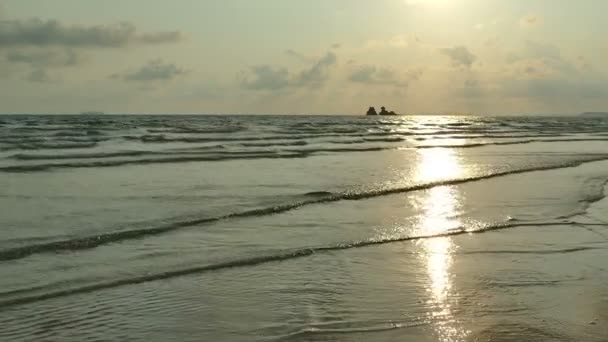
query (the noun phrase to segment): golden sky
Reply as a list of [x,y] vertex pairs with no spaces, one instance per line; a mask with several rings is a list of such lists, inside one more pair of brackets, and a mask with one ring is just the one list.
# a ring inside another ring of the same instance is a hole
[[385,106],[398,112],[419,113],[470,112],[480,114],[517,114],[528,113],[561,114],[608,110],[608,33],[602,16],[608,12],[608,2],[601,0],[290,0],[102,0],[0,0],[0,113],[70,113],[88,110],[127,113],[360,114],[370,106]]

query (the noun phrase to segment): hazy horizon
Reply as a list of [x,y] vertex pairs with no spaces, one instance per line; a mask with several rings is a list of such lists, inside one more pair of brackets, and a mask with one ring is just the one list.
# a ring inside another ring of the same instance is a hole
[[430,114],[467,113],[482,115],[566,115],[608,110],[608,66],[603,62],[608,56],[608,44],[603,33],[603,14],[608,8],[608,3],[590,0],[581,2],[557,1],[392,0],[370,1],[359,0],[263,1],[228,0],[223,2],[185,0],[170,3],[156,0],[110,1],[74,1],[0,0],[0,112],[5,114],[70,113],[101,111],[109,113],[252,114],[363,114],[369,106],[384,106],[399,113]]
[[[346,117],[357,116],[362,116],[366,113],[220,113],[190,112],[173,113],[151,112],[100,112],[93,115],[104,116],[342,116]],[[468,116],[473,117],[477,116],[500,117],[564,117],[581,116],[588,114],[608,115],[608,112],[582,112],[580,113],[502,113],[497,114],[477,113],[399,113],[397,117],[423,117],[427,116],[432,117],[451,117]],[[30,115],[35,116],[75,116],[90,115],[83,112],[58,112],[52,113],[46,112],[30,112],[12,113],[8,112],[6,113],[0,113],[0,116]]]

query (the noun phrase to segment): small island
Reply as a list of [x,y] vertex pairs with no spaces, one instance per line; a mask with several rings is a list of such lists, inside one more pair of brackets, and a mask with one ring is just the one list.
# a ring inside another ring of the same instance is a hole
[[99,111],[83,111],[85,112],[81,112],[80,115],[103,115],[106,113]]
[[379,115],[399,115],[392,111],[387,111],[385,107],[383,106],[381,109],[380,113],[377,113],[375,108],[374,107],[370,107],[367,112],[366,115],[370,116]]

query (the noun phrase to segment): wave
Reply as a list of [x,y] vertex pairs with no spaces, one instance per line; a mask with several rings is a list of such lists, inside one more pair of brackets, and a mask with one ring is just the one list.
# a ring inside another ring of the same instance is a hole
[[397,147],[389,147],[376,146],[372,147],[365,147],[355,148],[357,147],[349,148],[319,148],[297,149],[288,149],[284,151],[292,152],[300,152],[312,154],[312,153],[335,152],[371,152],[397,149]]
[[[88,153],[80,153],[58,154],[51,155],[45,154],[15,154],[8,157],[17,160],[54,160],[77,159],[99,159],[106,158],[127,157],[148,156],[152,155],[157,156],[162,156],[189,155],[190,157],[197,156],[211,155],[214,156],[222,155],[233,156],[252,155],[256,156],[260,153],[270,153],[267,151],[258,152],[254,151],[236,151],[234,152],[218,151],[205,152],[206,150],[219,149],[225,148],[218,144],[217,146],[201,147],[202,148],[174,151],[124,151],[110,152]],[[49,164],[52,165],[59,165],[60,168],[62,164]]]
[[198,128],[174,128],[152,129],[147,129],[147,132],[152,133],[161,133],[184,134],[205,134],[222,133],[227,134],[240,132],[246,130],[246,128],[240,127],[236,127],[232,128],[210,128],[206,129]]
[[52,135],[52,136],[57,137],[84,137],[94,135],[102,135],[104,134],[100,131],[96,130],[90,130],[90,129],[83,132],[84,131],[75,131],[71,130],[67,131],[59,131],[53,134]]
[[89,159],[100,158],[123,157],[129,157],[145,155],[156,154],[156,152],[144,151],[125,151],[121,152],[112,152],[90,153],[58,154],[53,155],[33,154],[16,154],[9,157],[9,158],[19,160],[50,160],[73,159]]
[[284,146],[304,146],[308,144],[306,141],[302,140],[296,140],[298,141],[288,142],[263,143],[265,142],[258,143],[243,143],[240,145],[247,147],[263,147]]
[[124,139],[131,140],[138,140],[147,143],[173,143],[177,142],[190,143],[221,142],[257,141],[289,140],[298,140],[316,138],[330,136],[342,136],[339,134],[293,134],[291,135],[258,136],[225,137],[168,137],[164,135],[154,135],[132,136],[123,136]]
[[1,138],[0,139],[0,143],[9,144],[28,144],[43,143],[48,140],[43,137],[20,137],[6,136]]
[[127,165],[145,165],[150,164],[173,163],[212,161],[221,161],[251,159],[279,159],[303,158],[308,155],[305,153],[287,153],[265,152],[230,152],[226,153],[217,152],[199,156],[201,155],[189,156],[184,156],[165,158],[156,158],[125,160],[105,160],[90,162],[77,162],[55,163],[28,165],[20,165],[0,167],[0,172],[33,172],[46,171],[59,168],[81,168],[104,167],[113,167]]
[[453,127],[462,127],[469,126],[473,125],[473,123],[467,122],[459,122],[455,123],[449,123],[444,126]]
[[[261,142],[259,146],[265,146],[261,144],[277,141],[283,141],[278,144],[288,144],[284,141],[297,141],[310,140],[306,143],[311,143],[317,141],[321,142],[325,139],[340,138],[352,139],[358,142],[379,142],[396,143],[411,139],[416,140],[441,139],[466,139],[470,138],[483,139],[535,139],[568,137],[563,134],[546,134],[540,133],[534,134],[524,131],[520,134],[502,131],[489,131],[485,134],[479,134],[485,132],[473,131],[460,131],[447,130],[443,131],[423,132],[384,131],[380,132],[364,132],[350,133],[326,132],[308,133],[300,131],[275,135],[255,136],[251,135],[241,136],[232,135],[212,137],[208,136],[174,136],[162,134],[130,135],[121,136],[126,140],[155,144],[176,143],[214,143],[231,142],[245,144],[253,142]],[[355,143],[347,140],[335,140],[327,142],[341,144]],[[586,141],[584,138],[572,141]],[[466,133],[476,133],[471,135]]]
[[[239,151],[225,152],[219,151],[209,152],[201,155],[199,150],[207,150],[225,147],[221,145],[182,149],[178,152],[134,151],[55,155],[51,156],[43,155],[17,154],[10,157],[14,159],[21,160],[51,160],[74,159],[88,159],[122,157],[133,157],[151,155],[167,157],[163,158],[156,158],[121,160],[109,160],[90,162],[78,162],[54,163],[27,165],[19,165],[0,167],[0,172],[28,172],[45,171],[58,168],[76,168],[109,167],[144,164],[224,161],[239,159],[304,158],[319,153],[375,152],[388,150],[409,149],[421,149],[442,148],[463,149],[490,146],[514,145],[534,143],[567,142],[588,142],[593,141],[608,142],[608,139],[573,138],[575,139],[535,139],[501,142],[484,142],[456,145],[432,145],[398,146],[343,147],[328,147],[293,149],[283,149],[276,151]],[[73,143],[68,144],[58,143],[22,145],[18,145],[18,149],[56,149],[89,148],[96,146],[97,142]],[[275,146],[279,147],[302,146],[308,145],[306,141],[299,140],[294,142],[272,143],[244,143],[240,146],[251,147],[270,147]],[[396,142],[402,140],[373,140],[376,141]],[[0,150],[7,151],[15,148],[5,147]],[[346,144],[357,143],[346,141],[341,143]],[[175,154],[182,154],[179,156],[172,156]]]
[[11,146],[2,148],[3,151],[16,150],[18,149],[23,150],[33,150],[56,149],[72,149],[89,148],[95,147],[99,144],[94,141],[92,142],[85,142],[63,143],[33,143],[19,144],[15,144]]
[[0,143],[11,145],[15,149],[20,147],[26,149],[42,149],[49,145],[57,145],[73,143],[90,143],[110,140],[112,138],[106,137],[79,136],[61,137],[53,137],[52,139],[48,139],[45,137],[33,136],[25,137],[21,136],[17,137],[9,136],[0,138]]
[[236,268],[250,267],[268,263],[285,261],[302,258],[321,253],[327,253],[345,250],[383,245],[387,244],[455,236],[464,234],[483,233],[499,230],[542,225],[551,226],[575,224],[572,222],[546,222],[542,223],[501,224],[473,229],[464,228],[436,234],[377,239],[366,240],[355,242],[325,246],[296,249],[268,255],[247,258],[206,265],[170,271],[151,274],[101,283],[37,295],[16,298],[0,301],[0,309],[15,305],[25,304],[39,301],[108,289],[128,285],[132,285],[190,275]]
[[[601,177],[603,178],[592,178],[587,180],[584,185],[586,192],[586,196],[578,201],[583,206],[577,211],[573,212],[569,214],[558,217],[560,219],[569,219],[578,216],[586,214],[590,207],[594,204],[606,198],[605,188],[608,184],[608,179]],[[595,233],[605,237],[602,233],[594,232]]]
[[[403,141],[405,137],[437,137],[448,136],[463,132],[457,131],[441,131],[420,133],[387,131],[389,132],[372,132],[350,133],[325,133],[303,134],[300,132],[290,134],[261,136],[230,136],[208,137],[197,137],[193,136],[187,137],[183,137],[167,136],[163,134],[158,134],[135,136],[123,136],[124,139],[131,140],[137,140],[146,143],[173,143],[177,142],[190,143],[219,142],[259,141],[294,140],[328,138],[358,138],[370,141],[377,141],[396,142]],[[527,135],[517,136],[511,135],[507,136],[501,135],[483,135],[480,137],[491,138],[518,138],[541,137],[555,137],[564,135],[545,135],[538,134],[534,135]],[[507,134],[502,132],[498,132],[500,134]],[[491,132],[496,134],[497,132]]]
[[405,141],[405,139],[401,137],[389,137],[385,138],[364,138],[363,140],[367,142],[400,142]]
[[525,144],[534,143],[541,142],[539,143],[558,142],[586,142],[599,141],[608,142],[608,139],[595,138],[574,138],[570,139],[533,139],[513,141],[504,142],[486,142],[474,143],[458,145],[419,145],[415,147],[423,149],[434,148],[471,148],[487,146],[496,145],[510,145]]
[[367,141],[363,139],[357,139],[355,140],[333,140],[327,141],[328,143],[335,144],[359,144],[364,143]]
[[17,132],[43,132],[66,131],[70,131],[75,129],[86,128],[86,126],[75,125],[73,126],[55,126],[51,125],[47,126],[38,126],[33,123],[25,127],[15,127],[10,130]]
[[324,191],[312,191],[314,192],[309,192],[304,194],[304,196],[330,196],[334,194],[332,192]]
[[351,324],[337,324],[333,323],[329,324],[314,324],[308,327],[302,328],[298,330],[278,337],[277,341],[310,341],[325,340],[323,337],[339,335],[364,334],[369,334],[378,333],[395,330],[416,328],[430,325],[430,322],[411,322],[405,323],[390,321],[392,322],[387,322],[377,323],[370,326],[370,321],[360,322],[356,323],[357,329]]
[[238,218],[256,217],[279,214],[301,208],[305,206],[330,203],[348,200],[359,200],[397,194],[431,189],[435,187],[455,185],[524,173],[576,167],[586,163],[608,160],[608,154],[600,157],[593,157],[588,159],[552,165],[547,165],[506,171],[471,177],[425,183],[406,187],[358,192],[331,193],[315,192],[306,197],[313,197],[301,201],[275,206],[239,212],[213,217],[195,218],[157,227],[131,230],[120,231],[92,236],[13,248],[0,251],[0,261],[17,260],[35,254],[90,249],[103,245],[127,240],[138,239],[170,232],[187,227],[211,223],[223,220]]
[[[52,154],[54,155],[42,154],[15,154],[8,157],[17,160],[54,160],[77,159],[97,159],[106,158],[127,157],[148,156],[152,155],[159,156],[188,155],[193,156],[210,155],[245,155],[256,154],[257,152],[253,151],[231,152],[218,151],[210,152],[201,152],[205,150],[224,148],[219,144],[218,146],[212,146],[195,150],[171,151],[124,151],[110,152],[86,153]],[[59,164],[51,164],[54,165],[61,165]]]
[[458,254],[468,255],[487,254],[531,254],[535,255],[566,254],[595,250],[606,249],[599,247],[574,247],[572,248],[559,249],[547,250],[490,250],[470,251],[459,253]]

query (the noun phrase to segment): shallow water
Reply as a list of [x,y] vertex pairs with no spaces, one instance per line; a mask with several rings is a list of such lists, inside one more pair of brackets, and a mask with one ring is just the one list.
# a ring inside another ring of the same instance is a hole
[[308,341],[378,340],[451,341],[606,341],[608,334],[608,268],[605,263],[608,245],[608,200],[603,199],[608,178],[608,119],[505,117],[389,117],[155,116],[2,116],[0,128],[0,340],[21,341],[143,340]]

